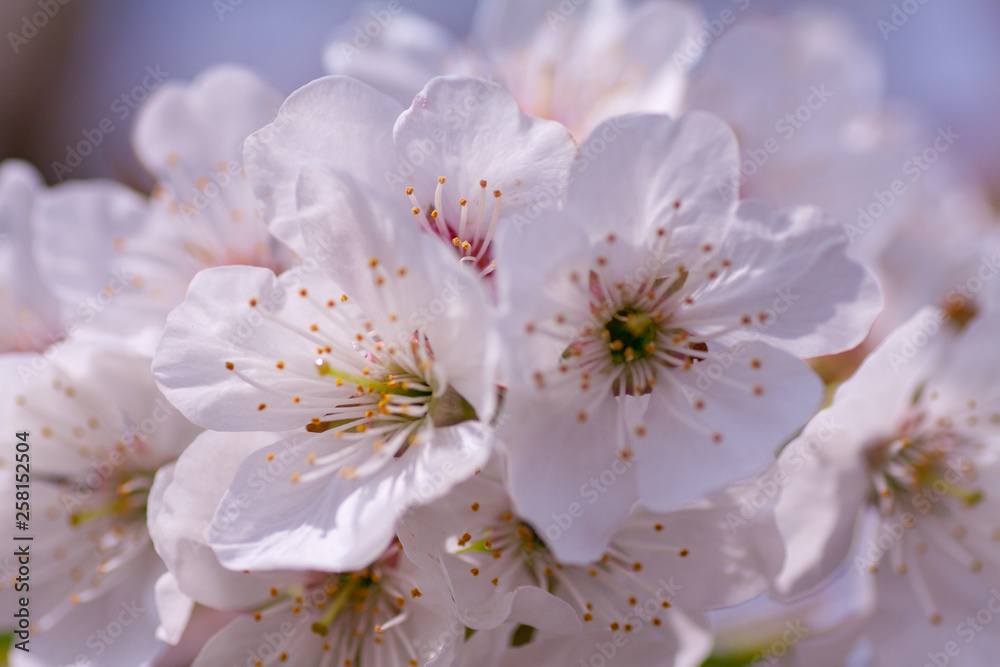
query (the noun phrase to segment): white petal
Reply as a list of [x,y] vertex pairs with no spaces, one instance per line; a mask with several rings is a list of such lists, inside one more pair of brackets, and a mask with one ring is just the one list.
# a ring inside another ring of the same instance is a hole
[[360,82],[346,77],[332,76],[313,81],[291,95],[282,106],[275,121],[249,137],[244,148],[245,167],[258,200],[259,209],[275,235],[302,255],[304,250],[296,218],[295,187],[300,173],[314,164],[349,171],[358,179],[373,186],[384,185],[384,175],[395,169],[395,150],[392,143],[392,126],[402,109],[396,101]]
[[221,433],[208,431],[198,437],[184,452],[175,465],[164,468],[158,472],[150,497],[148,513],[149,529],[157,550],[167,565],[179,589],[200,603],[220,609],[236,609],[256,606],[269,598],[271,587],[292,585],[301,579],[298,575],[289,576],[278,573],[239,573],[222,568],[208,544],[208,540],[216,534],[225,531],[230,523],[245,507],[239,501],[222,506],[216,519],[216,510],[242,461],[254,451],[277,440],[279,435],[266,433]]
[[[171,402],[192,420],[209,428],[248,431],[289,429],[304,426],[321,410],[335,400],[336,388],[316,371],[317,349],[329,343],[351,351],[351,342],[322,309],[331,301],[340,309],[342,292],[315,270],[297,269],[276,277],[268,269],[234,266],[204,270],[193,279],[185,302],[171,313],[153,364],[154,375]],[[324,327],[314,335],[310,331],[311,323]],[[304,288],[307,298],[299,296]]]
[[280,568],[346,571],[364,568],[379,556],[394,539],[396,522],[409,507],[422,504],[444,495],[451,487],[469,477],[488,459],[491,444],[486,428],[473,421],[445,429],[436,429],[400,457],[397,464],[384,466],[373,474],[355,479],[338,475],[307,476],[309,465],[305,459],[310,452],[323,453],[323,441],[333,441],[329,436],[308,434],[290,438],[254,453],[241,466],[221,507],[230,499],[250,498],[250,505],[210,542],[223,565],[231,569],[273,569]]
[[175,645],[179,642],[194,608],[194,601],[182,593],[176,580],[169,572],[162,575],[157,581],[155,587],[156,606],[160,621],[160,625],[156,631],[156,636],[159,640]]
[[623,408],[605,389],[577,407],[537,393],[509,394],[498,435],[509,458],[509,488],[517,513],[529,522],[559,560],[568,564],[589,563],[600,559],[616,529],[637,499],[635,467],[642,464],[621,456],[626,440]]
[[784,557],[783,545],[773,514],[773,501],[759,508],[747,501],[760,491],[755,484],[742,484],[715,494],[696,504],[674,512],[657,513],[636,509],[615,536],[612,542],[642,565],[643,576],[648,580],[674,584],[669,596],[671,602],[689,610],[705,610],[739,604],[765,591],[781,567]]
[[748,315],[755,324],[754,328],[731,335],[729,339],[749,338],[762,341],[801,357],[814,357],[838,353],[853,348],[865,338],[882,305],[879,288],[871,274],[847,256],[847,242],[840,227],[816,209],[801,208],[778,216],[764,202],[744,200],[726,236],[716,251],[713,268],[729,263],[717,279],[711,281],[694,297],[695,303],[684,312],[684,317],[710,324],[691,328],[710,337],[716,328],[730,329]]
[[737,166],[737,144],[732,131],[720,120],[708,114],[698,112],[688,114],[675,121],[665,116],[645,115],[626,116],[609,120],[596,128],[581,149],[574,167],[566,212],[586,229],[592,241],[603,241],[611,231],[634,245],[644,244],[662,226],[672,227],[671,249],[683,253],[707,243],[716,243],[723,232],[734,203],[734,194],[720,189],[719,185]]
[[807,365],[791,356],[762,343],[750,342],[713,353],[708,359],[692,364],[689,370],[667,371],[672,375],[659,381],[651,395],[648,409],[643,418],[647,435],[635,438],[634,445],[638,459],[638,481],[641,500],[649,508],[660,511],[672,509],[735,481],[746,479],[760,472],[772,461],[780,445],[796,431],[821,403],[823,395],[822,383]]

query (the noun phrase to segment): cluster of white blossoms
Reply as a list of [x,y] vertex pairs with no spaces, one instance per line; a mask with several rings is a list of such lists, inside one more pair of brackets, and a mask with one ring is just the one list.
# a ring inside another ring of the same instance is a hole
[[880,64],[840,19],[814,11],[759,17],[741,0],[715,19],[675,0],[488,0],[465,41],[394,4],[358,16],[324,54],[329,74],[284,97],[252,73],[229,65],[159,88],[140,110],[132,134],[136,155],[158,183],[148,197],[116,182],[72,182],[46,188],[32,167],[14,160],[0,165],[0,413],[8,440],[27,433],[31,471],[10,446],[0,453],[1,534],[32,537],[28,570],[14,551],[0,558],[0,606],[14,667],[128,667],[190,663],[197,667],[390,667],[804,665],[988,665],[1000,647],[1000,317],[995,308],[1000,234],[986,199],[950,148],[963,137],[951,128],[928,128],[883,98]]

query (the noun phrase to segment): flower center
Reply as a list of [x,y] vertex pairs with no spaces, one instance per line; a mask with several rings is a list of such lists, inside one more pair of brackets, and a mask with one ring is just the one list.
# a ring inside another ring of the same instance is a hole
[[872,473],[871,477],[879,508],[887,516],[893,516],[901,505],[905,509],[913,509],[932,493],[940,501],[948,498],[957,500],[969,507],[975,507],[984,498],[982,490],[971,485],[975,478],[973,464],[967,455],[975,443],[962,436],[947,430],[920,433],[910,438],[899,437],[872,447],[866,452]]
[[616,312],[613,316],[605,325],[605,338],[608,344],[613,362],[617,364],[623,364],[637,360],[645,359],[655,352],[658,327],[654,319],[648,314],[642,312],[631,306],[626,306]]
[[872,505],[881,513],[880,534],[863,552],[863,564],[874,572],[885,555],[899,575],[906,575],[919,603],[933,625],[942,622],[921,557],[933,548],[963,568],[974,573],[982,571],[984,562],[997,563],[997,555],[991,545],[1000,539],[1000,532],[980,509],[984,496],[982,489],[976,486],[977,470],[974,462],[979,446],[977,440],[955,429],[952,420],[942,418],[933,425],[924,424],[926,415],[921,411],[906,422],[896,436],[873,444],[865,451],[872,488]]
[[673,298],[685,284],[688,274],[682,270],[675,276],[650,279],[638,284],[620,282],[609,284],[597,269],[590,273],[588,292],[593,323],[582,329],[582,334],[564,354],[564,358],[575,356],[580,360],[583,371],[588,374],[597,371],[612,379],[612,392],[616,395],[641,395],[651,392],[660,370],[687,366],[706,357],[707,345],[684,329],[670,325],[676,306]]
[[455,248],[460,262],[474,265],[483,277],[493,272],[497,265],[492,257],[491,244],[502,207],[502,194],[500,190],[489,191],[487,180],[479,181],[480,188],[473,203],[463,196],[458,201],[459,209],[458,220],[448,219],[444,202],[444,186],[447,179],[443,176],[438,178],[438,183],[434,196],[433,204],[423,205],[418,197],[414,187],[406,187],[406,194],[412,204],[411,213],[416,216],[423,231],[438,237]]
[[281,662],[292,661],[294,652],[309,653],[307,658],[298,657],[303,663],[341,665],[391,664],[417,666],[418,658],[413,643],[402,625],[411,615],[406,602],[422,597],[420,590],[398,569],[400,556],[398,543],[371,566],[363,570],[343,573],[315,573],[312,581],[282,590],[271,588],[272,601],[253,613],[257,623],[268,616],[290,614],[293,625],[305,622],[312,632],[298,635],[283,647],[284,652],[278,656]]
[[69,515],[71,525],[76,526],[109,517],[119,521],[145,521],[148,496],[153,483],[153,475],[143,472],[131,473],[120,479],[113,493],[109,490],[102,494],[94,494],[91,498],[101,498],[95,501],[87,502]]
[[432,381],[392,364],[380,378],[367,367],[360,376],[336,369],[323,357],[315,361],[319,375],[332,377],[338,386],[354,386],[356,393],[348,400],[340,403],[326,413],[325,418],[314,418],[305,430],[314,433],[332,432],[337,439],[349,435],[369,437],[381,435],[376,448],[380,450],[390,441],[394,449],[394,457],[401,457],[415,441],[418,428],[428,417],[435,427],[444,428],[478,418],[473,407],[455,390],[449,386],[436,395]]
[[[608,551],[600,560],[589,565],[565,565],[559,562],[533,528],[508,510],[453,540],[450,551],[469,560],[471,577],[483,577],[495,586],[509,589],[529,582],[560,597],[575,607],[585,623],[593,621],[606,623],[613,632],[621,628],[628,632],[633,629],[628,620],[628,610],[640,600],[649,599],[651,591],[639,574],[643,569],[642,563],[631,555],[629,545],[612,543]],[[661,620],[652,613],[671,607],[665,600],[656,600],[652,602],[651,622],[658,626]],[[660,551],[677,553],[682,557],[687,557],[687,550],[664,547]],[[477,502],[472,507],[476,513],[480,508]],[[663,530],[658,523],[655,531]]]

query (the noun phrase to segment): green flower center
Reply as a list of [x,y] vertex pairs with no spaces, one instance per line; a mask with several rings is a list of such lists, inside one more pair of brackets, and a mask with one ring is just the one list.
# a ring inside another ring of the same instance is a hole
[[617,364],[624,364],[649,357],[655,351],[658,327],[653,318],[648,314],[640,311],[631,306],[627,306],[618,310],[605,325],[603,334],[608,344],[613,362]]

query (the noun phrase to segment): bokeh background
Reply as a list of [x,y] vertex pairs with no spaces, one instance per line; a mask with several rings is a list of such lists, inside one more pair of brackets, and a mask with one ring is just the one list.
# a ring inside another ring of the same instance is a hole
[[[0,5],[0,25],[4,38],[0,54],[0,158],[21,157],[35,164],[50,183],[59,180],[52,162],[65,162],[68,145],[73,145],[107,117],[116,127],[72,174],[72,178],[113,177],[141,188],[147,186],[127,145],[132,115],[119,119],[125,108],[118,100],[142,83],[148,68],[187,80],[212,63],[235,62],[250,66],[287,93],[322,74],[321,51],[336,26],[352,19],[365,3],[349,0],[196,0],[4,0]],[[1000,199],[1000,6],[996,0],[905,0],[921,7],[902,29],[884,36],[878,27],[904,0],[827,0],[813,3],[848,13],[861,37],[884,55],[888,95],[922,109],[932,124],[951,124],[964,138],[959,148],[975,167],[997,203]],[[473,0],[400,0],[405,7],[436,20],[459,35],[467,34],[477,2]],[[25,19],[41,10],[39,2],[58,9],[46,25],[24,40],[10,36],[31,34]],[[752,0],[751,12],[781,12],[804,3],[775,0]],[[707,17],[717,16],[733,0],[699,0]]]

